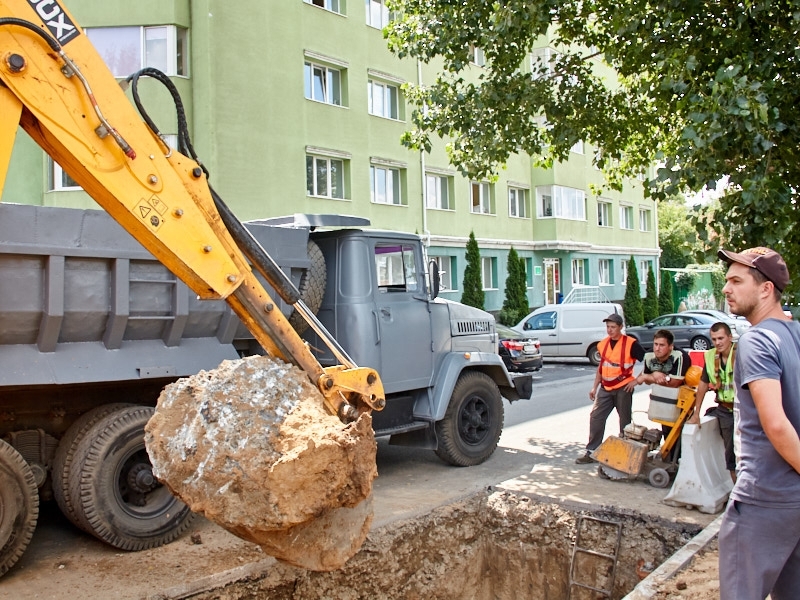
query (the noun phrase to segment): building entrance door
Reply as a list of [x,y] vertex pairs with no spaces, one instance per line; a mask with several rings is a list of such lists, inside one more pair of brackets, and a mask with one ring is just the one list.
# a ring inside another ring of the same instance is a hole
[[558,295],[560,291],[560,259],[556,258],[546,258],[543,260],[545,273],[544,282],[545,304],[553,304],[557,303]]

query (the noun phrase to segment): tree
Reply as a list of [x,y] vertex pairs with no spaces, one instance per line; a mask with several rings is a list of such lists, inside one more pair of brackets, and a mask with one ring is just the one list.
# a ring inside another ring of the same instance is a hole
[[661,287],[658,298],[659,314],[667,314],[675,312],[673,293],[672,276],[669,271],[661,271]]
[[694,260],[695,255],[701,248],[695,229],[691,221],[691,211],[682,197],[668,199],[658,203],[658,235],[659,245],[662,251],[660,262],[663,268],[683,268]]
[[[462,0],[388,0],[395,17],[386,29],[389,46],[397,55],[442,63],[442,73],[433,81],[407,86],[408,101],[417,106],[412,115],[413,130],[404,135],[406,145],[430,149],[432,133],[447,139],[451,160],[462,172],[476,179],[496,171],[512,153],[526,152],[542,167],[567,158],[572,145],[583,140],[598,149],[596,165],[604,170],[612,187],[658,163],[659,167],[647,186],[648,194],[660,200],[682,192],[716,188],[718,182],[727,177],[727,192],[720,200],[720,210],[709,226],[715,234],[724,234],[735,249],[764,244],[782,252],[792,273],[800,273],[800,227],[795,227],[794,209],[800,194],[800,76],[795,51],[800,34],[800,0],[736,2],[621,3],[616,0],[557,0],[553,2]],[[481,48],[487,63],[480,71],[470,65],[470,48]],[[535,52],[532,67],[529,56],[544,35],[555,52]],[[788,291],[800,289],[799,276]]]
[[644,322],[643,306],[641,297],[639,277],[634,257],[632,255],[628,261],[627,274],[626,291],[623,303],[626,325],[631,326],[642,325]]
[[481,259],[478,245],[473,232],[471,230],[466,247],[466,263],[463,284],[463,291],[461,301],[463,304],[482,309],[484,309],[484,293],[482,284],[481,267]]
[[652,265],[649,265],[646,283],[646,295],[643,306],[643,318],[644,322],[650,322],[659,315],[658,300],[655,278],[655,276]]
[[520,258],[513,246],[508,253],[507,264],[507,275],[505,291],[505,299],[501,310],[498,316],[500,322],[507,325],[514,325],[529,313],[527,293],[527,284],[524,260]]

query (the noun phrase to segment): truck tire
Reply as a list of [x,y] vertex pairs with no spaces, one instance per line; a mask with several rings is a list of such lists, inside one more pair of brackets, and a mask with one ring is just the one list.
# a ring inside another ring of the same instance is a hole
[[133,551],[156,547],[170,542],[183,533],[190,525],[194,515],[185,504],[173,496],[170,491],[153,477],[151,464],[144,443],[144,427],[154,412],[153,407],[137,406],[126,406],[104,416],[87,431],[74,454],[69,487],[79,525],[97,538],[119,549]]
[[[321,305],[326,285],[326,265],[324,256],[318,245],[309,239],[307,246],[307,252],[312,265],[302,275],[298,288],[302,300],[309,308],[313,314],[317,314]],[[289,322],[298,334],[302,334],[308,327],[308,323],[298,311],[294,310],[289,318]]]
[[588,349],[587,353],[587,357],[593,366],[597,366],[600,364],[601,358],[600,352],[598,348],[598,344],[592,343]]
[[466,371],[459,376],[443,419],[436,424],[438,443],[436,453],[442,460],[456,466],[470,466],[480,464],[489,458],[496,448],[503,428],[504,412],[501,395],[497,386],[491,378],[483,373],[475,371]]
[[123,403],[113,403],[96,407],[79,416],[67,430],[60,440],[54,457],[51,471],[52,477],[53,496],[62,513],[76,526],[81,527],[75,508],[75,503],[70,494],[70,476],[75,452],[89,430],[102,418],[112,412],[131,405]]
[[34,475],[27,463],[17,450],[4,441],[0,440],[0,576],[6,573],[20,558],[29,544],[36,526],[39,509],[39,497]]

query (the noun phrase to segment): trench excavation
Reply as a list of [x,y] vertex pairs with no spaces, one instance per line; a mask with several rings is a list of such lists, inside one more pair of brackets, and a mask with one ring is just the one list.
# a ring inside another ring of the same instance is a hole
[[[233,600],[263,598],[292,600],[415,599],[436,600],[585,600],[599,598],[623,598],[643,578],[699,532],[700,526],[681,524],[636,513],[614,512],[612,508],[589,512],[541,502],[520,494],[490,489],[455,503],[443,506],[423,516],[372,529],[361,549],[340,569],[330,572],[312,572],[277,563],[225,585],[178,596],[200,600]],[[609,596],[597,590],[610,590]]]

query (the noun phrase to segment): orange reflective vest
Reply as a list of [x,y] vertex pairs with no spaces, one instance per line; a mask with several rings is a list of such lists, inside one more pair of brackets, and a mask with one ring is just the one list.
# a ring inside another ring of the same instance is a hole
[[623,334],[612,349],[610,337],[607,337],[597,345],[601,356],[600,368],[601,382],[605,389],[612,390],[620,388],[633,380],[633,368],[636,360],[631,356],[631,349],[635,340]]

